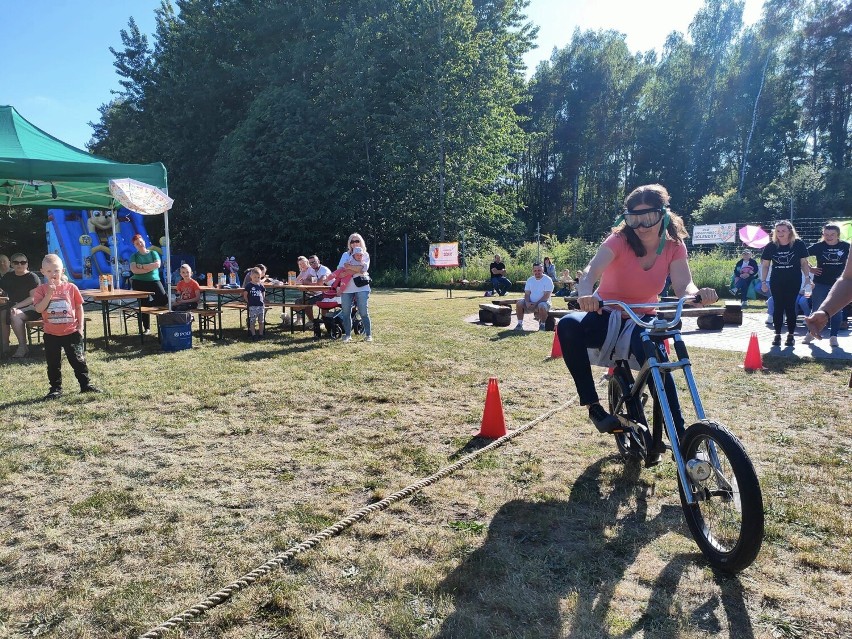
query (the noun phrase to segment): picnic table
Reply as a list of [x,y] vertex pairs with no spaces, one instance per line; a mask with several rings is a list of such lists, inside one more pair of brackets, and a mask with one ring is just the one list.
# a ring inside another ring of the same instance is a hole
[[142,300],[148,298],[152,293],[144,291],[121,289],[116,289],[105,291],[98,289],[84,289],[79,292],[85,300],[100,302],[104,332],[105,348],[109,351],[109,340],[111,336],[110,313],[125,310],[129,305],[122,303],[127,300],[136,300],[136,306],[140,343],[144,343],[144,337],[141,318]]

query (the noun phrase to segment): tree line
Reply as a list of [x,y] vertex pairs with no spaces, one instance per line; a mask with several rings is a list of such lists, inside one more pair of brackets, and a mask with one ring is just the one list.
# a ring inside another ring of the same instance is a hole
[[351,231],[364,233],[377,263],[396,267],[402,258],[402,238],[407,235],[411,252],[423,255],[428,241],[464,239],[468,249],[518,246],[536,230],[559,237],[604,234],[628,190],[641,183],[661,182],[671,190],[674,208],[693,221],[708,223],[799,216],[849,217],[852,206],[850,115],[852,111],[852,4],[846,0],[767,0],[761,21],[744,29],[740,0],[706,0],[685,34],[671,33],[661,53],[632,53],[618,31],[578,31],[527,79],[522,57],[533,45],[537,29],[524,15],[527,0],[330,0],[323,2],[264,0],[162,0],[151,43],[131,18],[114,57],[121,88],[99,111],[90,150],[125,163],[162,161],[169,171],[173,244],[211,260],[227,253],[282,266],[301,253],[337,254]]

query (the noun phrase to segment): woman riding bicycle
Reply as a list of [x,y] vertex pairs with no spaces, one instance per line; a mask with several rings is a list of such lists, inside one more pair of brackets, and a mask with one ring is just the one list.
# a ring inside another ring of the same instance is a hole
[[[564,359],[577,388],[581,405],[588,406],[590,419],[600,432],[611,432],[620,426],[619,421],[601,406],[592,374],[587,348],[601,348],[607,337],[611,310],[599,307],[599,300],[619,300],[629,304],[655,303],[668,275],[677,297],[700,294],[702,303],[711,304],[719,298],[713,288],[697,288],[692,279],[684,239],[688,236],[681,218],[667,209],[671,198],[663,186],[655,184],[638,187],[624,201],[625,209],[611,235],[603,242],[585,270],[577,287],[580,312],[571,313],[560,320],[557,330]],[[671,376],[666,376],[665,389],[670,401],[672,414],[678,428],[682,427],[683,420]],[[641,344],[641,329],[637,326],[631,335],[630,350],[641,366],[646,357]],[[666,358],[663,349],[659,357]],[[598,290],[592,291],[599,280]]]

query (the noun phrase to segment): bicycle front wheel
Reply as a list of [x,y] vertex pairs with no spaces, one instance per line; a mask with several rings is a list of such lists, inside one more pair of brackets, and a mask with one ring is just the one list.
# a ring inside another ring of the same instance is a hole
[[[703,553],[714,567],[729,573],[736,573],[748,567],[758,555],[764,534],[764,515],[761,489],[753,465],[741,443],[727,428],[715,422],[703,421],[694,424],[686,430],[680,447],[690,480],[690,486],[679,485],[681,501],[688,527]],[[688,505],[683,494],[689,489],[696,500],[693,505]]]

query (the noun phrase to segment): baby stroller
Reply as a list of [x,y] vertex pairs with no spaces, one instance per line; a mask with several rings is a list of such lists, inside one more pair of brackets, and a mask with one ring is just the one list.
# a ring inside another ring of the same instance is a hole
[[[337,308],[327,314],[323,319],[329,338],[334,339],[340,339],[344,334],[342,315],[342,308],[338,306]],[[353,305],[351,310],[352,332],[356,335],[361,335],[364,331],[363,323],[357,310],[357,307]]]
[[[326,315],[322,318],[322,322],[325,326],[327,331],[328,337],[332,339],[339,339],[344,335],[342,315],[342,309],[340,305],[340,298],[332,291],[321,293],[318,299],[313,300],[317,307],[325,311]],[[354,304],[351,311],[353,333],[358,335],[364,332],[363,323]],[[314,338],[321,338],[320,320],[316,320],[314,324]]]

